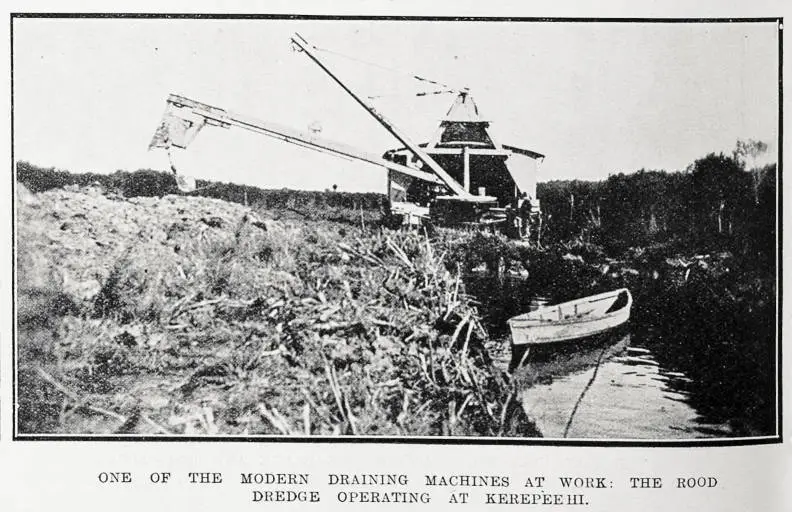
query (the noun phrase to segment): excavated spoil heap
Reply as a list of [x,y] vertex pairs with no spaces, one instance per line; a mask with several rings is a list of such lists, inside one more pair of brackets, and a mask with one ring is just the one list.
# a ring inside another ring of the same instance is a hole
[[268,228],[251,209],[237,204],[210,198],[177,196],[124,198],[115,194],[107,194],[98,187],[57,189],[34,195],[19,184],[17,216],[17,239],[19,243],[20,269],[25,275],[19,282],[26,287],[49,287],[60,282],[65,292],[80,299],[91,300],[95,297],[119,260],[125,257],[140,257],[143,252],[157,260],[173,258],[184,241],[234,234],[238,230],[249,233]]
[[483,345],[486,335],[456,273],[449,270],[423,234],[371,230],[327,222],[261,220],[252,209],[220,200],[193,197],[125,198],[95,188],[55,190],[33,195],[20,186],[17,192],[17,306],[20,432],[186,434],[241,434],[494,435],[528,429],[516,419],[508,380],[489,363]]

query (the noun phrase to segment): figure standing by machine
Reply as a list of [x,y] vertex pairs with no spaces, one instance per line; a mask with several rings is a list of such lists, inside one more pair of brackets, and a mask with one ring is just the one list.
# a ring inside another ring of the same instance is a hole
[[518,201],[518,216],[520,220],[521,227],[520,236],[522,238],[529,238],[531,233],[531,220],[532,206],[531,199],[524,191]]

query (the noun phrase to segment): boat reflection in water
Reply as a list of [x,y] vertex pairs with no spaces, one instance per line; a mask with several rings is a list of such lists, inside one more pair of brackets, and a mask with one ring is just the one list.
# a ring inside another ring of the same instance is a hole
[[513,346],[512,360],[510,366],[516,373],[517,377],[522,382],[530,385],[557,377],[584,372],[599,365],[618,355],[622,354],[630,343],[631,336],[626,329],[619,329],[605,333],[570,342],[549,345]]
[[593,339],[549,347],[533,347],[526,353],[519,356],[523,361],[514,374],[522,388],[521,399],[523,408],[545,438],[590,438],[614,440],[627,439],[687,439],[702,436],[704,428],[712,436],[714,428],[721,435],[730,435],[723,425],[708,425],[687,403],[687,396],[678,391],[677,381],[686,377],[680,374],[666,371],[656,362],[651,352],[646,348],[630,346],[632,335],[622,330]]

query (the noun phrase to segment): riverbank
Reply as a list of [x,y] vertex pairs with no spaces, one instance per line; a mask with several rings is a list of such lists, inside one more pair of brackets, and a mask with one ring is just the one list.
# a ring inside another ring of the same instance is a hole
[[479,436],[536,434],[522,416],[509,377],[491,364],[485,347],[488,337],[456,271],[450,270],[435,246],[423,234],[386,231],[325,222],[277,220],[243,206],[213,199],[172,196],[128,199],[93,188],[29,193],[21,190],[18,206],[18,325],[19,429],[21,433],[318,435],[452,435]]

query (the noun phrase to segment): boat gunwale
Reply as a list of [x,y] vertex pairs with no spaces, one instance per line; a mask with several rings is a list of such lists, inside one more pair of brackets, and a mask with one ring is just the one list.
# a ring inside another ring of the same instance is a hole
[[[596,322],[611,318],[618,315],[623,315],[625,311],[629,314],[633,301],[631,294],[627,288],[623,288],[617,290],[554,305],[519,315],[507,320],[508,325],[512,328],[543,326],[556,326],[572,324],[582,324]],[[617,299],[622,292],[626,292],[628,296],[627,302],[623,307],[609,313],[586,318],[579,316],[570,317],[559,320],[555,320],[551,318],[535,318],[537,312],[543,309],[552,310],[556,310],[563,306],[570,306],[583,303],[605,300],[613,296]]]
[[625,307],[610,313],[592,318],[581,319],[580,317],[565,318],[561,320],[541,319],[512,319],[508,320],[509,327],[519,327],[558,326],[573,324],[579,324],[594,323],[620,315],[624,315],[626,307],[632,305],[629,303]]

